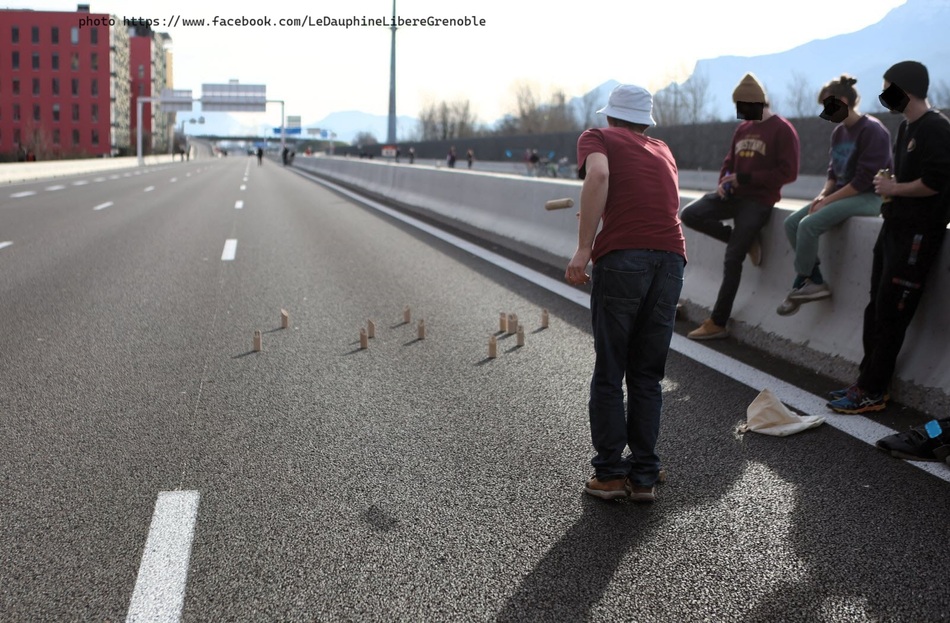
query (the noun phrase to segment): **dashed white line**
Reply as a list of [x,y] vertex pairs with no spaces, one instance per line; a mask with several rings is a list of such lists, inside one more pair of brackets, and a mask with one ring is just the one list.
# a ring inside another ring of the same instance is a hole
[[244,202],[241,200],[237,200],[235,203],[235,209],[242,209],[244,206]]
[[191,175],[190,171],[189,173],[186,173],[186,177],[190,177]]
[[109,178],[111,180],[119,179],[120,176],[116,174],[112,175],[110,175]]
[[55,191],[60,190],[65,188],[65,186],[63,185],[54,185],[45,188],[46,191]]
[[78,186],[87,185],[89,182],[85,180],[80,180],[73,182],[74,187],[75,186]]
[[14,193],[9,196],[12,198],[19,198],[24,197],[31,196],[36,194],[36,191],[22,191],[20,192]]
[[234,260],[236,255],[237,239],[227,239],[224,246],[223,252],[221,258],[222,261],[229,261]]
[[246,189],[246,185],[241,184],[243,185],[240,186],[240,190],[243,191]]
[[115,204],[112,203],[114,202],[109,201],[98,205],[93,208],[94,211],[96,211],[104,209],[110,207]]
[[93,182],[99,183],[105,181],[106,178],[104,177],[98,177],[93,179]]
[[170,182],[173,183],[177,182],[177,177],[172,177],[174,178],[171,178]]
[[145,188],[143,192],[149,192],[153,191],[155,187],[153,186],[149,186]]
[[11,241],[6,241],[4,242],[0,242],[0,249],[2,249],[10,246],[14,243]]
[[200,498],[198,491],[159,492],[127,616],[125,621],[176,622],[180,621],[183,608],[190,557]]

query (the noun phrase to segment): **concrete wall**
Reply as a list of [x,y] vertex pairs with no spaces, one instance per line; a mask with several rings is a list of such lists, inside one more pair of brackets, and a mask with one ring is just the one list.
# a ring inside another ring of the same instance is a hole
[[[87,159],[5,163],[0,165],[0,184],[71,175],[96,172],[133,167],[137,166],[137,157],[128,157]],[[173,156],[169,155],[145,156],[145,164],[150,165],[168,162],[172,162]]]
[[[881,222],[879,218],[854,218],[824,235],[820,255],[824,274],[833,288],[833,298],[804,305],[796,315],[781,318],[775,312],[794,279],[793,254],[784,233],[783,219],[806,202],[792,199],[780,202],[763,234],[763,263],[759,268],[746,264],[730,327],[737,339],[846,383],[854,380],[862,353],[861,336],[864,308],[868,300],[871,253]],[[546,200],[571,196],[579,206],[580,182],[453,169],[408,166],[370,160],[298,157],[293,165],[343,183],[540,260],[562,268],[576,247],[576,208],[549,212],[542,208]],[[946,244],[928,286],[928,291],[906,338],[892,392],[897,400],[937,415],[946,416],[950,402],[950,355],[945,305],[950,299],[950,244]],[[705,317],[714,303],[722,275],[724,244],[686,228],[688,261],[683,298],[689,318],[697,321]],[[820,176],[803,182],[797,195],[812,197],[821,187]],[[698,196],[700,192],[682,190],[681,206]]]

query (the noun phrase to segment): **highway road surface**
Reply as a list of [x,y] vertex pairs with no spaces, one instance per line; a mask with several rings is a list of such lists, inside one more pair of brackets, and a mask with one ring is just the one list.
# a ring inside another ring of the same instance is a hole
[[[591,456],[586,404],[593,354],[585,292],[564,285],[560,269],[532,265],[412,223],[402,215],[355,199],[271,160],[232,156],[1,187],[0,204],[0,621],[950,621],[950,466],[899,461],[874,448],[878,435],[924,422],[923,416],[895,405],[874,418],[836,416],[815,429],[782,439],[735,431],[759,390],[768,387],[800,412],[820,415],[832,381],[761,356],[729,341],[710,348],[688,342],[680,325],[668,366],[660,452],[670,476],[655,504],[607,503],[582,494]],[[498,358],[486,357],[500,313],[516,313],[526,328],[525,345],[498,334]],[[359,349],[359,331],[372,318],[377,330],[367,349]],[[254,331],[262,333],[262,351],[252,351]],[[541,309],[550,311],[550,327],[540,329]],[[291,326],[281,329],[281,309],[288,311]]]

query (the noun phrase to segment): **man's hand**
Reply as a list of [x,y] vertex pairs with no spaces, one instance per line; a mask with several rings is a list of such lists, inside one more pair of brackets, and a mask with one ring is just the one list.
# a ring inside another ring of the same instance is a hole
[[[717,192],[720,198],[724,199],[738,186],[737,175],[733,173],[725,176],[720,179]],[[727,193],[726,185],[732,186]]]
[[590,281],[590,276],[586,273],[586,269],[591,257],[591,249],[586,249],[578,248],[568,265],[565,274],[565,280],[572,285],[582,285]]
[[894,196],[896,193],[898,183],[894,179],[881,176],[877,176],[873,179],[873,183],[876,193],[881,196]]

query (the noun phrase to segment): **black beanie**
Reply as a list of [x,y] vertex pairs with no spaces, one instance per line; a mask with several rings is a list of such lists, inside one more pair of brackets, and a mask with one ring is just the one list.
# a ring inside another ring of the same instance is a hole
[[905,92],[921,99],[926,99],[929,86],[929,76],[926,67],[921,63],[914,61],[904,61],[896,64],[889,68],[884,74],[883,78],[891,83],[896,85]]

